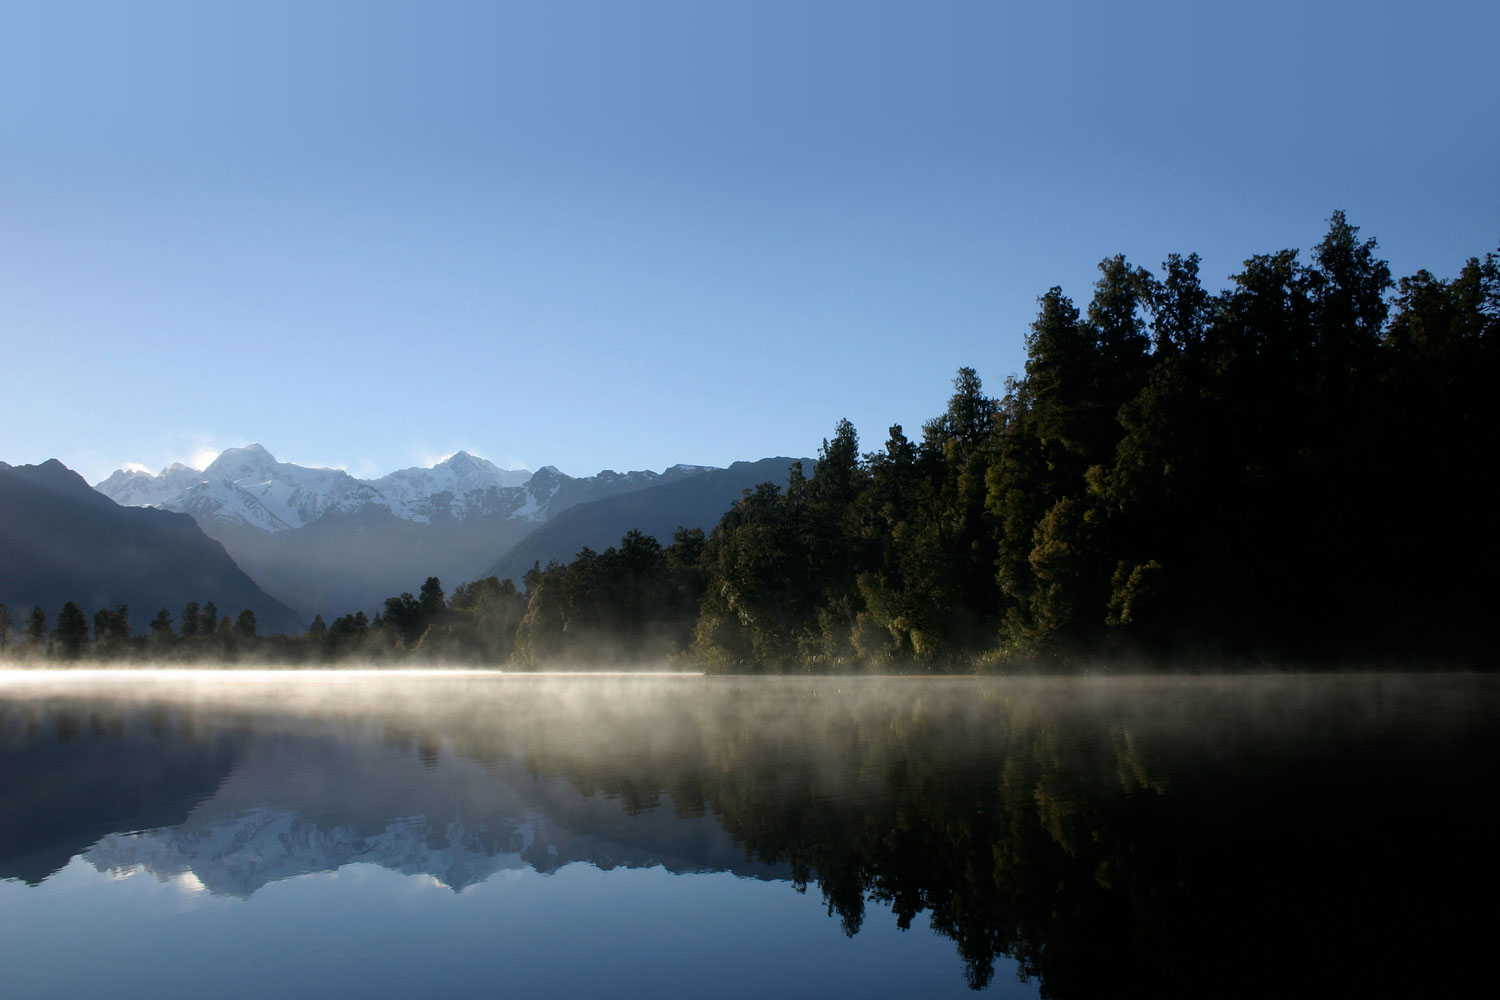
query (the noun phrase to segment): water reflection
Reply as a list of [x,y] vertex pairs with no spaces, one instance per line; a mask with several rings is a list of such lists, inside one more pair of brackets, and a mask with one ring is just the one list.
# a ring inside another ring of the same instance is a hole
[[1298,987],[1342,993],[1432,992],[1488,976],[1481,960],[1494,940],[1492,822],[1498,686],[1491,679],[1367,677],[1026,681],[437,676],[394,678],[269,673],[223,681],[135,676],[0,681],[0,875],[36,885],[71,862],[109,875],[143,874],[213,896],[246,899],[289,877],[374,865],[456,891],[584,862],[596,869],[730,874],[817,893],[845,935],[864,936],[871,906],[951,940],[970,988],[1010,981],[1012,963],[1048,996],[1257,995]]

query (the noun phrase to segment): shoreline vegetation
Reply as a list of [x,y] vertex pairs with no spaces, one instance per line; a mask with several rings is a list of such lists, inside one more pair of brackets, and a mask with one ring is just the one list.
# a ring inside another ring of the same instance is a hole
[[0,605],[0,662],[43,664],[493,667],[522,671],[586,663],[606,668],[642,665],[719,673],[1005,673],[1212,669],[1494,668],[1490,619],[1497,592],[1489,574],[1498,540],[1484,471],[1499,453],[1500,257],[1471,258],[1451,281],[1422,270],[1396,282],[1368,240],[1338,212],[1306,263],[1294,249],[1249,258],[1228,289],[1210,294],[1199,283],[1197,255],[1167,257],[1158,276],[1117,256],[1102,261],[1091,301],[1081,310],[1056,287],[1045,294],[1027,340],[1026,370],[989,397],[974,369],[960,368],[946,410],[911,439],[895,425],[881,450],[861,454],[856,428],[841,420],[810,471],[794,462],[785,482],[747,490],[711,532],[680,529],[668,546],[635,530],[603,553],[584,548],[570,564],[535,565],[522,582],[489,578],[462,584],[449,597],[436,577],[378,609],[314,621],[302,635],[258,636],[253,613],[200,604],[156,611],[143,636],[133,630],[130,608],[35,610],[18,622]]

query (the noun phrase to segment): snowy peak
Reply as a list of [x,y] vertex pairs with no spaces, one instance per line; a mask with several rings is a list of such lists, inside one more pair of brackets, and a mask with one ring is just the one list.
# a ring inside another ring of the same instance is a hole
[[203,474],[180,463],[174,463],[155,476],[141,469],[119,470],[93,488],[113,499],[122,506],[153,506],[161,504],[183,493],[204,479]]
[[224,450],[203,472],[203,481],[173,500],[163,501],[162,506],[217,520],[273,531],[299,527],[321,516],[363,484],[339,469],[311,468],[280,462],[261,445],[256,444]]
[[[332,512],[351,514],[376,506],[403,520],[425,523],[438,519],[462,520],[481,515],[517,516],[530,521],[547,516],[528,487],[533,475],[526,469],[505,470],[480,457],[461,450],[430,468],[407,468],[372,481],[358,480],[342,470],[306,467],[280,461],[259,443],[224,450],[202,473],[176,463],[154,476],[140,469],[119,469],[94,488],[123,506],[151,506],[192,514],[197,520],[277,532],[298,528]],[[555,489],[544,491],[543,504]]]
[[204,471],[204,478],[208,480],[235,482],[245,479],[270,479],[281,465],[265,448],[258,444],[252,444],[244,447],[225,449]]
[[592,477],[576,479],[549,465],[533,473],[525,469],[507,470],[465,451],[459,451],[428,468],[412,467],[369,481],[356,479],[342,470],[304,467],[280,461],[258,443],[225,450],[201,473],[176,464],[155,476],[140,470],[119,470],[94,488],[122,505],[151,506],[188,513],[200,521],[249,527],[273,533],[298,528],[331,513],[354,515],[379,507],[398,519],[418,523],[501,519],[541,523],[569,506],[616,493],[632,491],[707,471],[703,467],[676,465],[659,474],[648,471],[619,473],[608,469]]
[[441,493],[449,493],[458,498],[475,491],[523,486],[533,475],[527,470],[503,470],[487,460],[460,451],[430,468],[415,467],[397,471],[374,481],[370,484],[390,501],[411,503],[426,499]]
[[342,499],[355,491],[362,485],[342,470],[310,469],[279,461],[259,443],[243,447],[226,449],[201,473],[180,464],[171,465],[156,477],[139,470],[118,470],[94,488],[124,506],[154,506],[187,513],[199,518],[275,531],[298,527],[320,516]]
[[[372,863],[406,875],[425,874],[457,892],[502,870],[532,867],[547,871],[546,837],[538,837],[540,819],[501,822],[496,829],[466,829],[459,820],[433,824],[421,815],[392,820],[384,830],[365,833],[346,825],[324,828],[288,809],[260,808],[211,825],[106,835],[83,854],[98,871],[122,874],[143,868],[161,881],[191,873],[208,892],[247,899],[268,883],[313,872],[335,871],[351,863]],[[543,848],[540,859],[530,859],[534,847]]]

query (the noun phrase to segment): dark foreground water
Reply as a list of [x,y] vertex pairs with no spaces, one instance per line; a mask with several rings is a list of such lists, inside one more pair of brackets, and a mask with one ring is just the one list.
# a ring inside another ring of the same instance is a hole
[[321,674],[292,673],[0,674],[0,994],[6,997],[527,996],[1052,996],[1484,995],[1496,986],[1496,792],[1500,790],[1500,684],[1492,677],[1301,677],[997,680]]

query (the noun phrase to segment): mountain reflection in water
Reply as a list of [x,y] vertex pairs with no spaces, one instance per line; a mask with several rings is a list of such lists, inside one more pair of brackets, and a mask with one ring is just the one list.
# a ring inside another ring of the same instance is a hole
[[0,681],[0,876],[37,885],[78,857],[98,872],[189,879],[211,894],[247,899],[275,881],[364,862],[464,891],[504,872],[555,872],[568,865],[734,875],[819,892],[846,935],[860,936],[870,907],[890,908],[900,926],[925,923],[957,947],[956,971],[975,989],[1010,980],[1012,964],[1048,997],[1262,995],[1290,990],[1382,994],[1494,985],[1486,960],[1496,934],[1493,798],[1499,685],[1494,678],[1385,676],[1116,679],[805,679],[437,674],[402,676],[270,672],[219,679],[187,675],[9,675]]

